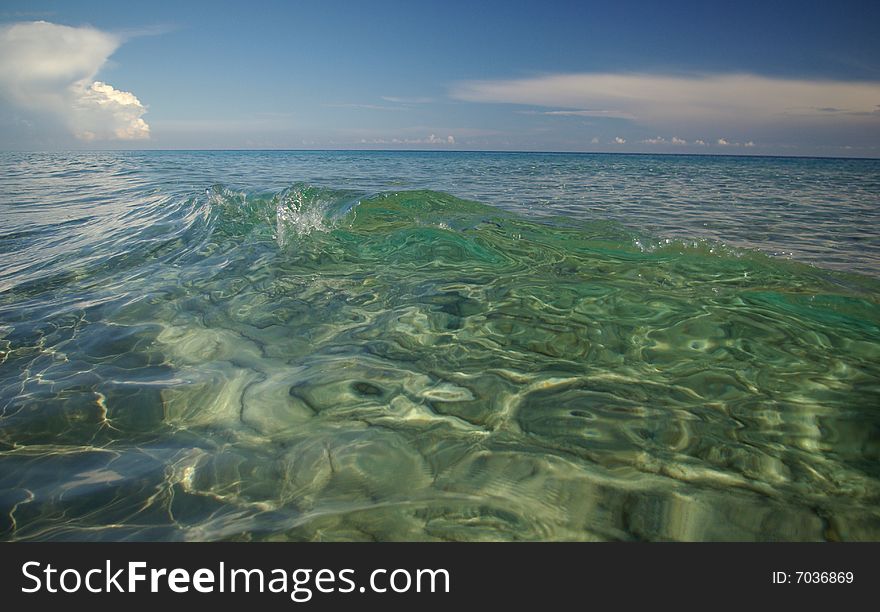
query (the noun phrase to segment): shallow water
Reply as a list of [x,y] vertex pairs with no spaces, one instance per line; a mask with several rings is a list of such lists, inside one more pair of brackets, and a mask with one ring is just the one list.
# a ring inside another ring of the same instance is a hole
[[880,163],[875,161],[534,154],[156,152],[0,155],[0,531],[4,539],[585,540],[880,540],[880,239]]

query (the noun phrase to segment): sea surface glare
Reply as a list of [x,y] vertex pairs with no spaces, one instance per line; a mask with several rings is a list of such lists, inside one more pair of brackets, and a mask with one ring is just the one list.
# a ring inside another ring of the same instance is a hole
[[82,152],[74,153],[0,153],[0,540],[880,540],[880,161],[743,157],[395,152]]

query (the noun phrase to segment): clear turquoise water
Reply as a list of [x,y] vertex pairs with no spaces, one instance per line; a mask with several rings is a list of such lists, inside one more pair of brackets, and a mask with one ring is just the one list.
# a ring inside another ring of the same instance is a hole
[[584,540],[878,540],[880,530],[880,161],[850,160],[531,154],[291,152],[0,153],[0,535],[3,539]]

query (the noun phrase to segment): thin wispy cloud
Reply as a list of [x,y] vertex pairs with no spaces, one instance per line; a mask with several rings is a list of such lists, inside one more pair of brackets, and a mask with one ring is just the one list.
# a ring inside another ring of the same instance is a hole
[[72,27],[39,21],[0,26],[0,96],[34,121],[58,123],[80,140],[134,140],[150,138],[150,127],[142,118],[147,109],[133,93],[119,90],[106,83],[94,80],[97,73],[124,41],[123,36],[87,27]]
[[58,13],[54,11],[2,11],[0,14],[0,19],[27,20],[27,19],[31,20],[42,19],[54,16]]
[[410,111],[410,108],[403,106],[393,106],[369,104],[351,103],[341,103],[339,104],[327,104],[326,107],[333,108],[357,109],[394,112],[401,112]]
[[126,41],[135,38],[153,36],[159,36],[177,31],[179,26],[168,23],[163,23],[131,28],[127,28],[116,31],[116,34]]
[[382,96],[382,99],[388,102],[399,104],[425,104],[433,102],[433,99],[429,97],[415,97],[393,96]]
[[567,109],[543,112],[577,114],[597,112],[583,109],[602,109],[602,116],[629,118],[643,126],[659,128],[672,125],[686,125],[701,129],[708,127],[738,127],[786,123],[818,128],[843,122],[869,122],[880,124],[877,102],[880,98],[880,83],[874,82],[772,78],[750,74],[712,74],[693,76],[677,76],[642,74],[579,73],[550,75],[528,78],[460,82],[451,89],[451,97],[463,101],[489,103],[505,103]]
[[580,110],[560,110],[542,111],[528,110],[516,111],[520,114],[552,116],[557,116],[592,117],[626,119],[635,119],[634,115],[625,112],[612,110],[596,110],[582,109]]

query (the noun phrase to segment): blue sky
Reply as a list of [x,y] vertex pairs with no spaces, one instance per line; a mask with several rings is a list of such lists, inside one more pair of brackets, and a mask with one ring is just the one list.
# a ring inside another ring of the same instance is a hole
[[0,148],[330,148],[543,150],[880,156],[880,2],[514,2],[180,2],[5,2],[0,11]]

